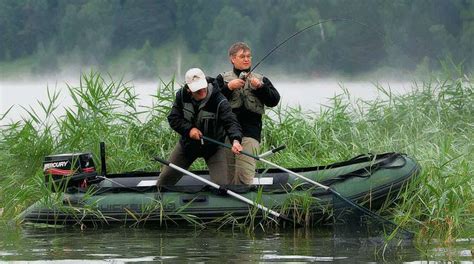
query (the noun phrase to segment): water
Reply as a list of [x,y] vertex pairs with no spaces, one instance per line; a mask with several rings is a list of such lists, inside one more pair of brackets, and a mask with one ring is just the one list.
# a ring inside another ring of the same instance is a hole
[[[279,232],[258,232],[253,235],[238,231],[209,229],[198,231],[191,229],[178,228],[170,230],[117,228],[80,231],[76,229],[47,229],[25,227],[13,229],[1,229],[3,238],[0,242],[0,262],[5,261],[11,263],[33,263],[48,260],[53,263],[131,263],[135,262],[202,263],[261,263],[274,262],[297,263],[315,262],[360,263],[388,261],[394,263],[421,263],[428,260],[447,260],[446,256],[438,253],[443,251],[433,246],[427,251],[431,255],[425,256],[411,245],[385,249],[381,245],[365,240],[350,240],[340,241],[332,239],[329,233],[311,229],[283,230]],[[456,260],[472,263],[472,256],[456,248]]]
[[[57,117],[64,113],[63,109],[73,104],[72,100],[69,96],[66,85],[77,86],[80,80],[65,80],[58,78],[51,78],[49,79],[6,81],[0,81],[0,117],[9,109],[11,109],[7,117],[0,121],[0,124],[6,124],[11,120],[15,121],[19,120],[23,117],[27,117],[27,112],[22,108],[32,109],[41,114],[41,111],[38,102],[49,103],[47,89],[54,91],[60,91],[60,96],[58,100],[59,109],[55,113]],[[303,110],[319,111],[320,107],[324,107],[329,105],[329,99],[338,94],[343,93],[343,88],[348,90],[352,101],[361,100],[370,100],[380,97],[384,97],[384,94],[379,92],[373,83],[367,82],[342,82],[335,80],[289,81],[280,81],[276,78],[273,82],[275,86],[281,95],[281,106],[301,106]],[[129,84],[134,86],[136,92],[139,96],[138,105],[142,107],[151,106],[153,102],[153,98],[150,94],[154,94],[160,82],[131,81]],[[411,90],[412,83],[408,82],[381,82],[380,85],[396,94],[401,94]]]
[[380,244],[369,240],[359,239],[333,239],[328,231],[313,229],[305,229],[259,232],[249,235],[241,231],[208,229],[202,230],[175,228],[167,230],[153,229],[115,228],[89,230],[22,227],[12,228],[0,227],[0,262],[17,263],[32,263],[48,261],[48,263],[146,263],[157,262],[180,263],[262,263],[275,262],[294,263],[321,262],[354,263],[383,262],[398,263],[427,263],[426,261],[434,261],[429,263],[440,263],[447,260],[455,260],[464,263],[473,263],[468,241],[450,249],[441,248],[431,245],[422,250],[417,249],[411,244],[401,246],[385,248]]

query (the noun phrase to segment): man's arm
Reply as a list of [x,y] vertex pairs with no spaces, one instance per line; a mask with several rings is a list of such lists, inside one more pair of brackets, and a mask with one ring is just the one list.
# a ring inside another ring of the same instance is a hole
[[192,128],[193,127],[191,123],[184,118],[182,102],[182,97],[181,93],[184,91],[180,90],[176,93],[176,95],[175,100],[171,109],[170,113],[167,118],[169,124],[171,128],[181,135],[187,137],[189,136],[189,133]]
[[229,88],[227,83],[225,82],[223,77],[222,74],[220,74],[216,77],[216,81],[220,91],[228,100],[230,97],[232,92]]
[[225,96],[220,95],[219,101],[222,101],[219,108],[219,115],[218,113],[219,118],[218,122],[222,123],[228,137],[229,137],[231,143],[234,139],[241,143],[243,135],[242,134],[242,129],[235,115],[232,111],[232,109],[229,102],[223,97]]
[[253,90],[253,92],[260,100],[263,104],[269,107],[273,107],[277,105],[279,103],[280,99],[280,95],[279,93],[268,78],[264,77],[263,76],[263,81],[262,86],[257,89]]

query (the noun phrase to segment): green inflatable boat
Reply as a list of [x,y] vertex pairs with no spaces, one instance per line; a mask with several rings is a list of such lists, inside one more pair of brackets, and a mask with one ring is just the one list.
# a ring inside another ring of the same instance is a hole
[[[44,165],[48,187],[54,190],[51,194],[33,204],[20,215],[23,222],[62,225],[102,226],[115,224],[130,225],[167,225],[184,221],[199,224],[233,222],[251,217],[264,219],[268,216],[262,211],[227,194],[223,190],[230,190],[267,208],[294,218],[301,218],[312,223],[323,223],[330,216],[333,203],[333,195],[323,189],[278,169],[258,170],[252,186],[225,186],[219,191],[193,178],[186,175],[174,186],[163,187],[159,191],[155,185],[160,172],[134,172],[115,174],[107,174],[103,157],[101,174],[96,173],[90,154],[78,154],[59,155],[46,157]],[[295,172],[329,187],[347,198],[372,210],[376,210],[393,202],[404,188],[420,171],[419,165],[411,158],[404,154],[394,153],[361,155],[346,161],[324,166],[290,169]],[[193,171],[197,175],[209,179],[207,171]],[[65,175],[71,175],[71,171],[76,173],[64,183]]]

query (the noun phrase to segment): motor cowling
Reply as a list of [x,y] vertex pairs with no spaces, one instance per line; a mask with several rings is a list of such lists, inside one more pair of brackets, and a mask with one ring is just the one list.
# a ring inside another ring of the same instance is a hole
[[51,188],[54,191],[64,190],[69,187],[87,187],[88,182],[96,178],[97,174],[92,155],[91,153],[69,153],[67,154],[61,154],[46,156],[43,163],[43,169],[45,180],[45,184]]

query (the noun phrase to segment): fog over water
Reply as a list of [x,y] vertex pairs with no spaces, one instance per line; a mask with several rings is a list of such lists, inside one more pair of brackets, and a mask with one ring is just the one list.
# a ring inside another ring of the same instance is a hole
[[[321,107],[325,107],[330,104],[330,98],[343,93],[345,88],[349,92],[351,100],[355,102],[359,99],[366,100],[376,99],[378,97],[386,97],[376,87],[376,85],[389,89],[395,94],[401,94],[411,90],[412,86],[412,82],[380,81],[378,83],[359,81],[355,82],[351,81],[325,80],[319,79],[300,81],[280,80],[277,78],[272,78],[272,82],[281,95],[281,105],[295,107],[299,105],[305,110],[319,111]],[[11,120],[15,121],[28,114],[23,108],[30,109],[41,112],[39,102],[45,103],[49,102],[47,90],[61,92],[57,103],[59,106],[55,114],[59,116],[64,113],[63,108],[71,106],[73,102],[69,95],[67,85],[74,86],[79,86],[79,78],[66,80],[59,78],[48,78],[50,79],[26,80],[16,80],[0,81],[0,118],[11,108],[10,112],[0,122],[0,124],[7,124]],[[134,86],[136,92],[139,97],[138,105],[142,107],[152,105],[154,99],[151,95],[155,93],[160,84],[160,80],[154,81],[144,81],[136,80],[128,83]],[[176,89],[181,85],[176,83],[175,87]]]

